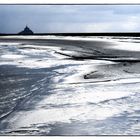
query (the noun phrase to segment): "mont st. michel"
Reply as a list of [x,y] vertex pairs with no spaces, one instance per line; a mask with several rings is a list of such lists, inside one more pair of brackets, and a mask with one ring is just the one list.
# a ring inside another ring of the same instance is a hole
[[17,34],[22,35],[33,35],[34,33],[26,24],[26,28],[25,26],[24,30],[21,31]]

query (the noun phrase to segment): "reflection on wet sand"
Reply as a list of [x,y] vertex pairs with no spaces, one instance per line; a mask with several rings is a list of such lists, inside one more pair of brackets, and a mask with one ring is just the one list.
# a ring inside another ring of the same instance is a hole
[[[139,135],[140,133],[139,124],[140,118],[139,114],[140,84],[140,70],[139,39],[135,38],[95,37],[49,37],[49,36],[41,38],[41,36],[23,36],[19,37],[1,37],[0,40],[0,107],[0,134],[3,135]],[[137,43],[134,43],[136,39]]]

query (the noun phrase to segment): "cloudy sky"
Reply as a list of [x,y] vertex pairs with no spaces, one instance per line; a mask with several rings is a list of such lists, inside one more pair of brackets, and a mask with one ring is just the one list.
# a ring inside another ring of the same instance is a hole
[[132,32],[140,32],[140,5],[0,5],[0,32],[3,33],[16,33],[22,30],[26,25],[27,24],[34,32],[38,33],[61,32]]

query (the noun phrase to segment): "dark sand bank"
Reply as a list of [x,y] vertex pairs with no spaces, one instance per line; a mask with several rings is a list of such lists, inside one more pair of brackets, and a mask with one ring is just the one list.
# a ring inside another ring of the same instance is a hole
[[[45,39],[30,38],[10,37],[11,38],[5,37],[0,37],[0,42],[5,42],[3,41],[10,42],[15,42],[27,45],[31,45],[50,46],[54,47],[52,46],[61,47],[63,51],[64,50],[76,51],[77,53],[73,55],[70,55],[66,53],[64,52],[66,51],[56,52],[57,53],[71,57],[75,59],[107,59],[115,61],[139,61],[140,57],[139,53],[140,51],[140,49],[136,51],[130,50],[126,48],[132,45],[132,49],[134,45],[137,46],[139,45],[136,43],[132,43],[133,41],[133,39],[131,43],[127,44],[126,44],[127,42],[116,41],[100,39],[86,40],[87,39],[83,40],[77,39],[76,40],[70,39],[63,39],[63,37],[58,39],[57,40],[57,36],[55,39],[49,38],[47,40],[47,36]],[[119,49],[123,47],[126,49]]]

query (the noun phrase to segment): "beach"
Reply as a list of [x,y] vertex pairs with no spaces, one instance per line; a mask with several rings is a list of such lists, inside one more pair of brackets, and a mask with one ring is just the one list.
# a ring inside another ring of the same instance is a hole
[[139,104],[140,96],[140,37],[128,37],[122,36],[118,37],[110,36],[79,36],[75,37],[71,36],[0,36],[0,117],[0,135],[139,135],[140,133],[140,102]]

